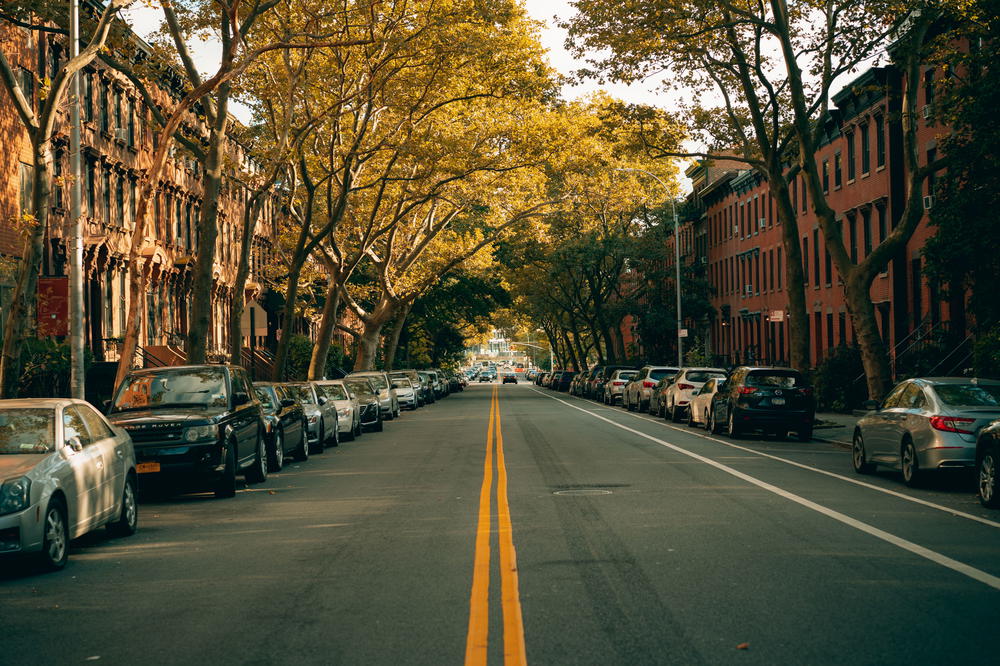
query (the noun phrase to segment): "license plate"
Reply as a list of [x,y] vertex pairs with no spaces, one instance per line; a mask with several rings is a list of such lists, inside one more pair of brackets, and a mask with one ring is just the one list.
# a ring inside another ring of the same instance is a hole
[[786,402],[785,398],[780,398],[774,397],[776,398],[772,398],[772,404],[777,405],[784,405],[787,403]]
[[136,464],[136,469],[137,473],[141,474],[146,473],[155,473],[160,472],[160,462],[144,462]]

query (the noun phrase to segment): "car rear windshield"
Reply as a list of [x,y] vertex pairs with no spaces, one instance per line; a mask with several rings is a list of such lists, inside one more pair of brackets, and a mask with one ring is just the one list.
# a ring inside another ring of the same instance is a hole
[[954,406],[1000,407],[1000,385],[954,384],[938,384],[933,387],[938,396],[944,403]]
[[797,373],[791,372],[752,372],[747,375],[745,382],[749,386],[789,388],[807,385],[803,377]]
[[182,370],[158,371],[154,373],[143,373],[126,377],[117,393],[110,412],[172,406],[227,407],[228,403],[224,370],[220,368],[203,368],[194,370]]
[[651,370],[649,375],[651,379],[656,380],[675,375],[678,371],[675,369],[655,369]]
[[722,372],[702,371],[689,371],[686,375],[687,380],[695,382],[706,382],[710,379],[715,378],[725,378],[726,374]]
[[304,385],[287,385],[287,389],[294,399],[303,404],[315,404],[314,396],[311,387]]
[[630,379],[634,377],[638,374],[638,371],[617,371],[616,375],[618,379]]
[[49,453],[55,450],[54,420],[54,410],[50,408],[20,408],[0,410],[0,454],[11,454],[16,455]]
[[349,399],[345,389],[342,385],[337,384],[321,385],[323,384],[317,386],[322,392],[324,396],[331,400],[345,400]]

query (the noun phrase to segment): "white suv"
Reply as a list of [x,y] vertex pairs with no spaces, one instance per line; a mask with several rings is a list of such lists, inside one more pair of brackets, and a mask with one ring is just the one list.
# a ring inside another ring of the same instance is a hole
[[675,375],[678,371],[677,367],[647,365],[642,367],[639,372],[625,388],[623,396],[623,405],[630,411],[646,411],[649,405],[652,391],[661,378]]
[[689,406],[694,394],[698,390],[711,378],[723,379],[727,377],[726,370],[719,368],[703,368],[682,368],[678,373],[673,382],[666,389],[663,397],[664,415],[675,422],[679,422]]

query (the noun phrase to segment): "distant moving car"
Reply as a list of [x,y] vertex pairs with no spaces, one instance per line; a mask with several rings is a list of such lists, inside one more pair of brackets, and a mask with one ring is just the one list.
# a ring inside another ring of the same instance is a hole
[[769,367],[745,367],[737,367],[729,377],[718,389],[713,399],[709,420],[709,429],[715,433],[724,429],[730,438],[737,438],[757,429],[783,438],[791,431],[795,431],[801,441],[811,441],[815,416],[815,401],[812,388],[805,376],[791,368]]
[[603,402],[608,405],[616,405],[622,398],[625,385],[634,377],[638,374],[638,370],[634,369],[615,369],[608,375],[607,380],[603,382]]
[[479,383],[484,383],[493,381],[493,377],[489,372],[484,372],[479,374],[478,379]]
[[515,373],[504,373],[502,380],[502,383],[505,384],[511,383],[516,384],[518,383]]
[[135,449],[137,472],[143,481],[166,481],[192,489],[212,489],[219,498],[235,496],[237,474],[244,473],[248,482],[257,483],[266,480],[268,468],[262,408],[244,368],[233,365],[191,365],[132,370],[117,388],[108,410],[108,420],[129,432]]
[[881,404],[870,402],[865,405],[873,409],[858,421],[853,437],[852,460],[855,472],[870,473],[880,464],[898,466],[907,485],[919,485],[927,472],[952,468],[971,468],[977,463],[977,434],[991,422],[1000,418],[1000,381],[959,377],[909,379],[896,385]]
[[662,403],[663,409],[662,416],[666,417],[675,422],[680,422],[687,411],[695,392],[710,378],[719,379],[725,379],[727,375],[725,369],[717,368],[698,367],[694,368],[689,367],[680,369],[664,390]]
[[81,400],[32,398],[0,401],[0,555],[26,553],[33,554],[49,569],[60,569],[67,563],[70,540],[107,524],[115,533],[125,536],[136,533],[138,522],[136,463],[131,440],[124,430],[112,425],[88,403]]
[[281,384],[266,382],[255,382],[254,389],[261,404],[265,426],[265,437],[267,445],[269,471],[280,471],[288,454],[303,460],[308,459],[308,444],[306,418],[302,406],[286,390]]

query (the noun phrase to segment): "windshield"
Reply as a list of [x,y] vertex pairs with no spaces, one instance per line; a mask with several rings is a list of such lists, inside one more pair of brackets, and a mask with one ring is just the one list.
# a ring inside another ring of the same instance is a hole
[[954,406],[1000,407],[1000,385],[983,385],[967,384],[963,385],[939,384],[932,387],[944,403]]
[[286,385],[286,389],[295,400],[303,404],[314,404],[316,403],[312,389],[309,385],[303,385]]
[[380,375],[376,375],[358,375],[359,377],[363,377],[369,380],[375,385],[377,389],[384,389],[389,388],[384,376]]
[[725,373],[714,371],[689,371],[686,375],[686,380],[694,382],[705,382],[713,378],[717,379],[726,377]]
[[55,451],[54,418],[54,410],[49,408],[0,409],[0,454],[41,454]]
[[328,399],[335,400],[348,400],[349,398],[343,385],[337,384],[322,384],[317,387]]
[[255,387],[255,392],[265,411],[275,411],[277,406],[272,395],[273,389],[262,387]]
[[408,379],[394,379],[392,383],[393,387],[397,389],[411,389],[412,387]]
[[221,368],[200,368],[195,370],[158,371],[154,373],[142,373],[126,377],[117,394],[110,412],[168,406],[228,407],[225,373]]
[[361,395],[373,395],[373,392],[369,383],[365,380],[353,380],[345,379],[345,384],[351,388],[355,392]]
[[751,373],[747,375],[745,382],[747,386],[790,388],[805,385],[803,378],[796,373]]

